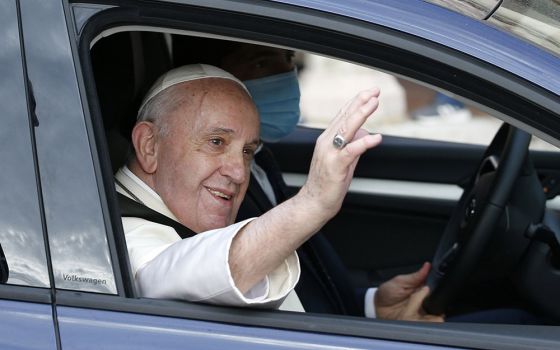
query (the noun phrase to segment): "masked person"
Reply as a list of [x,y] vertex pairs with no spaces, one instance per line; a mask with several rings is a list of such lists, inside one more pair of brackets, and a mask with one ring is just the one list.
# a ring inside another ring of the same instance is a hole
[[297,72],[295,68],[287,72],[261,78],[242,81],[250,92],[259,112],[260,124],[261,129],[260,133],[260,137],[263,142],[268,143],[276,142],[294,131],[300,119],[300,111],[299,107],[300,97],[300,93]]
[[[261,124],[260,137],[263,142],[257,149],[254,160],[251,165],[251,181],[238,215],[238,221],[265,213],[276,205],[285,201],[291,196],[282,177],[281,171],[266,143],[275,142],[288,135],[296,128],[300,115],[299,102],[300,94],[296,68],[293,62],[294,52],[283,49],[249,44],[176,36],[175,60],[184,63],[194,59],[214,63],[242,80],[253,98],[258,110]],[[310,312],[327,313],[409,320],[419,319],[418,313],[405,313],[402,308],[394,307],[409,301],[412,294],[423,288],[429,269],[429,264],[425,263],[420,270],[412,274],[400,276],[382,284],[379,289],[358,290],[354,289],[342,262],[326,238],[319,232],[302,245],[297,251],[301,264],[301,277],[296,287],[296,292],[306,311]],[[425,320],[442,321],[440,316],[422,315],[421,319]],[[180,46],[199,47],[196,51],[181,50]],[[427,294],[426,288],[423,295]]]

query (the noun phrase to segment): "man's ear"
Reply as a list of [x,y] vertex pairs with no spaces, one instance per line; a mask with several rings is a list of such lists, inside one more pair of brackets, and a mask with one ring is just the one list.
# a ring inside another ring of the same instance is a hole
[[157,127],[151,122],[143,121],[135,125],[132,132],[132,141],[135,151],[137,162],[144,172],[148,174],[153,174],[157,168],[157,154],[158,144],[157,146],[158,138]]

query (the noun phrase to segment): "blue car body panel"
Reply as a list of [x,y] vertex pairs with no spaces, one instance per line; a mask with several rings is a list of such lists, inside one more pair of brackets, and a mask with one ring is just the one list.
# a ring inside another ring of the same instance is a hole
[[0,348],[5,349],[56,349],[56,342],[52,312],[52,307],[48,304],[43,304],[27,302],[4,300],[0,300],[0,318],[2,321],[2,326],[0,334]]
[[186,348],[203,349],[243,349],[247,350],[268,349],[308,349],[327,350],[342,349],[417,350],[456,349],[444,347],[352,337],[241,326],[167,317],[144,315],[128,313],[66,307],[58,307],[58,319],[63,348],[76,349],[101,348],[121,348],[125,346],[132,349],[182,349]]
[[520,39],[515,38],[484,22],[467,17],[441,7],[418,0],[397,1],[389,0],[367,1],[354,0],[338,1],[308,0],[274,0],[274,1],[313,9],[360,20],[400,31],[429,40],[447,47],[454,49],[501,68],[514,74],[556,94],[560,94],[560,60],[555,56]]

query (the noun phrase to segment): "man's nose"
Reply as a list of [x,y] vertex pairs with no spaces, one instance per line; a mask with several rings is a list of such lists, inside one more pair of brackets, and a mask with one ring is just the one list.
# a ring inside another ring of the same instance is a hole
[[240,184],[246,181],[249,172],[249,168],[247,164],[243,153],[238,154],[233,152],[229,153],[231,154],[226,154],[223,160],[222,167],[222,174],[227,177],[231,178],[232,182]]

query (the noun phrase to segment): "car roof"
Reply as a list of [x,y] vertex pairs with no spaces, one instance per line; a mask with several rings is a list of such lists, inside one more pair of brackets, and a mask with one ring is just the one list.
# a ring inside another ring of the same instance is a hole
[[459,51],[503,69],[555,94],[560,95],[560,59],[549,52],[511,35],[483,21],[471,18],[441,7],[419,0],[398,1],[388,0],[367,1],[349,0],[342,2],[335,0],[271,0],[274,1],[308,8],[361,20],[377,25],[395,29],[416,36],[420,37]]

